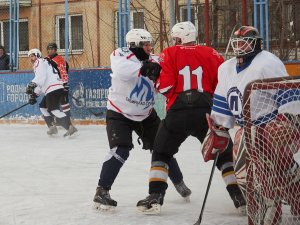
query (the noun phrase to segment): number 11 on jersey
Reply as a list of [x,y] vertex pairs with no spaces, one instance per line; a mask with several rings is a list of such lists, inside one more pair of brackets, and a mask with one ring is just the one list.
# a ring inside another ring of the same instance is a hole
[[201,66],[197,67],[195,70],[191,71],[190,66],[185,66],[184,68],[179,71],[179,75],[183,76],[183,91],[191,90],[192,89],[191,78],[193,75],[196,76],[197,80],[197,84],[196,84],[198,92],[203,92],[202,81],[202,77],[203,71]]

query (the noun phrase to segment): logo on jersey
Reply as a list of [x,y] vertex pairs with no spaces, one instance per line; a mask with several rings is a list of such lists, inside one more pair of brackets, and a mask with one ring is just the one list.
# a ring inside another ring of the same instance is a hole
[[143,109],[145,109],[153,105],[154,105],[154,95],[150,84],[145,78],[141,77],[141,78],[137,84],[133,89],[130,94],[130,96],[126,98],[127,101],[134,104],[138,105],[142,105],[146,107]]
[[227,100],[229,107],[229,108],[234,116],[239,120],[240,118],[240,121],[243,117],[242,108],[243,105],[242,94],[237,87],[233,87],[229,89],[227,93]]

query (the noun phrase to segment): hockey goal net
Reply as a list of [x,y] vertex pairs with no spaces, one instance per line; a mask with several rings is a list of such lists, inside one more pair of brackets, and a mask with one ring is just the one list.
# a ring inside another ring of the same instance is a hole
[[246,149],[246,188],[247,210],[249,225],[300,225],[300,155],[299,151],[300,147],[300,77],[287,77],[261,80],[252,82],[246,87],[243,100],[244,130],[244,138]]

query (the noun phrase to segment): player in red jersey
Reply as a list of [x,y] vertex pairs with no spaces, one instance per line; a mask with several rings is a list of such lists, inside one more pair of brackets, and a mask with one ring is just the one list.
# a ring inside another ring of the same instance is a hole
[[[166,118],[162,121],[155,140],[150,173],[149,188],[149,196],[145,199],[138,202],[137,206],[139,210],[147,214],[155,214],[159,213],[167,187],[167,179],[168,175],[169,161],[178,151],[180,146],[189,135],[196,137],[202,144],[208,130],[208,124],[206,118],[206,114],[211,112],[212,101],[212,97],[218,81],[217,78],[218,67],[224,62],[223,58],[212,48],[204,46],[196,45],[196,38],[197,32],[195,26],[190,22],[183,22],[175,25],[172,29],[171,35],[173,39],[174,46],[164,49],[160,56],[161,73],[157,75],[156,86],[157,90],[166,96],[167,100],[167,113]],[[221,154],[217,163],[218,170],[221,170],[229,193],[234,202],[236,208],[245,207],[245,200],[237,184],[236,178],[234,174],[232,154],[232,142],[230,141],[226,150]]]

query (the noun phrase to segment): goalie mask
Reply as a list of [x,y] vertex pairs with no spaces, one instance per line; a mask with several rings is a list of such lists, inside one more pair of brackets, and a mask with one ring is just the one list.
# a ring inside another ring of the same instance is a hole
[[[178,23],[174,25],[171,31],[171,35],[173,42],[174,45],[179,44],[184,44],[197,41],[196,40],[196,38],[197,32],[195,27],[192,22],[187,21],[189,22],[184,22]],[[179,41],[176,39],[180,39]]]
[[231,39],[231,45],[235,54],[237,58],[241,58],[255,55],[259,53],[262,49],[261,48],[262,38],[261,38],[257,29],[251,26],[241,26],[234,34],[234,38]]

